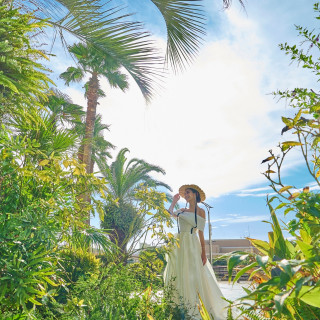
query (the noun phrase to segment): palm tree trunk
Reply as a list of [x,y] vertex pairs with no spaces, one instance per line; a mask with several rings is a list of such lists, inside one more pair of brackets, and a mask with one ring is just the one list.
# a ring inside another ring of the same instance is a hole
[[86,169],[89,174],[90,171],[91,160],[92,150],[92,143],[94,127],[96,116],[96,112],[98,101],[99,80],[97,72],[93,72],[89,83],[87,95],[87,105],[86,124],[85,135],[83,143],[83,163],[86,164]]
[[126,236],[124,232],[115,226],[113,227],[115,228],[111,229],[109,236],[111,241],[118,247],[120,255],[119,256],[119,262],[126,266],[127,262],[127,247]]
[[[98,101],[98,97],[99,83],[98,74],[97,72],[93,72],[91,77],[89,83],[87,94],[87,103],[86,122],[85,135],[79,150],[78,156],[80,161],[86,165],[86,169],[87,173],[90,173],[91,169],[92,141],[93,137],[94,126],[96,117],[96,112]],[[83,196],[83,200],[89,202],[91,201],[90,194],[89,192]],[[90,226],[90,215],[86,221],[86,223]]]
[[94,167],[95,162],[94,159],[91,158],[90,168],[89,172],[92,173],[93,173]]

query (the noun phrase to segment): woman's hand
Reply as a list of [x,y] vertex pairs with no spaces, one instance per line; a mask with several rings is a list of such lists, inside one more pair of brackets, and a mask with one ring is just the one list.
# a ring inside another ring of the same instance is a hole
[[177,203],[180,199],[180,195],[179,194],[175,194],[173,197],[173,203]]
[[201,254],[201,258],[203,263],[204,266],[207,261],[207,259],[204,249]]

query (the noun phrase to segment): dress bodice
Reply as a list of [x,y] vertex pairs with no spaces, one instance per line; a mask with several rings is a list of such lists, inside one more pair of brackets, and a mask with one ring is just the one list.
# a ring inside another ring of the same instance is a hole
[[[181,209],[174,213],[177,215],[179,214],[179,218],[180,232],[191,232],[191,228],[196,226],[195,217],[195,213],[193,212],[182,212],[183,210],[181,210]],[[197,215],[197,229],[201,231],[204,231],[205,223],[205,218],[201,217],[202,216]]]

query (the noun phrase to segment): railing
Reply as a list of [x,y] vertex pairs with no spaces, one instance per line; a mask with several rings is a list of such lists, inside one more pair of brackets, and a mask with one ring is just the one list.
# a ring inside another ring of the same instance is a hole
[[[228,273],[227,266],[221,266],[217,265],[219,266],[212,266],[216,276],[218,280],[222,280],[227,281],[228,279]],[[247,281],[249,277],[249,274],[246,274],[246,273],[240,277],[237,281],[238,282],[243,281]],[[233,280],[237,273],[237,271],[233,270],[232,276],[232,280]]]

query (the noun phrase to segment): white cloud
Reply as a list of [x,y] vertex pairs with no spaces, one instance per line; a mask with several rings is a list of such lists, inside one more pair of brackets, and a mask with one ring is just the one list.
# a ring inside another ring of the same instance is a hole
[[[224,222],[222,223],[235,224],[242,223],[255,222],[265,220],[267,220],[271,217],[267,215],[257,215],[255,216],[241,216],[233,218],[225,218],[213,219],[212,218],[211,223]],[[225,225],[221,225],[219,226],[223,226]]]
[[236,194],[236,196],[241,197],[265,197],[275,195],[277,194],[274,192],[270,193],[240,193]]
[[271,190],[270,186],[265,186],[267,187],[263,187],[257,188],[247,189],[241,190],[241,193],[251,193],[255,192],[264,191]]
[[[274,84],[277,77],[285,77],[285,73],[268,74],[269,58],[264,55],[265,45],[259,34],[256,22],[231,10],[228,16],[229,30],[234,30],[231,40],[223,40],[207,43],[201,51],[194,64],[183,73],[175,76],[169,75],[165,82],[165,88],[147,107],[135,83],[131,83],[131,89],[125,94],[115,90],[110,90],[103,80],[102,85],[108,97],[101,99],[98,112],[102,114],[104,123],[111,124],[110,131],[106,133],[106,138],[118,147],[117,152],[120,148],[127,147],[131,150],[130,157],[137,157],[158,165],[166,170],[167,175],[159,178],[170,184],[176,190],[183,183],[197,183],[206,191],[207,196],[217,196],[242,189],[250,185],[265,181],[264,177],[260,174],[264,169],[259,165],[270,147],[276,145],[275,136],[279,136],[280,126],[269,117],[271,111],[282,109],[282,105],[278,105],[266,93],[263,83],[266,77]],[[69,88],[67,92],[78,103],[83,102],[83,93]],[[247,196],[241,192],[240,196]]]

